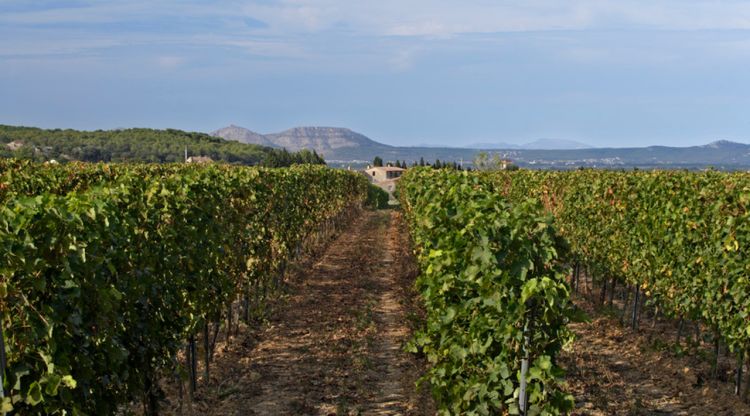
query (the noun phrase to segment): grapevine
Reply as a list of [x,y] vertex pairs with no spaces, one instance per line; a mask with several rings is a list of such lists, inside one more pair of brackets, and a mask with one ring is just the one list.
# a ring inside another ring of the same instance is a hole
[[293,250],[322,225],[335,220],[342,211],[362,205],[367,195],[367,181],[363,176],[317,166],[270,169],[222,166],[150,165],[84,165],[46,166],[14,161],[2,161],[2,201],[0,221],[0,314],[4,338],[6,362],[3,377],[3,410],[27,414],[111,414],[131,400],[143,400],[153,411],[158,401],[157,378],[174,370],[174,359],[183,342],[252,288],[267,288],[293,254]]

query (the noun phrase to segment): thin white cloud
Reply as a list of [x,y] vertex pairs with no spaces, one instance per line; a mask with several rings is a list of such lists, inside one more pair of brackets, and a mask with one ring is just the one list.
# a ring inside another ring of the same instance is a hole
[[34,38],[15,40],[12,42],[0,42],[0,56],[14,56],[21,57],[25,56],[62,55],[81,54],[89,51],[114,47],[122,45],[123,41],[113,38],[97,38],[93,39],[79,36],[74,37],[56,38],[49,36],[43,36]]
[[394,55],[388,60],[392,68],[397,71],[406,71],[411,70],[414,66],[416,62],[416,52],[412,49],[401,49],[396,51]]
[[136,4],[129,4],[125,2],[103,2],[87,7],[83,7],[72,9],[48,9],[6,13],[0,14],[0,22],[19,25],[38,25],[78,23],[84,24],[97,23],[107,23],[116,22],[135,15],[137,11],[142,9]]
[[164,55],[157,57],[156,62],[159,67],[166,70],[172,70],[176,69],[186,63],[188,61],[184,57]]
[[444,37],[468,33],[517,32],[529,31],[623,29],[688,30],[709,30],[750,29],[750,2],[741,1],[687,0],[521,0],[509,1],[467,0],[460,2],[441,0],[384,0],[373,2],[322,0],[282,0],[275,4],[256,4],[248,1],[242,8],[243,12],[262,18],[280,32],[320,31],[333,28],[342,21],[359,33],[373,35]]
[[192,38],[191,43],[195,45],[208,46],[231,47],[238,48],[251,55],[282,58],[303,58],[308,57],[311,55],[295,41],[281,40],[270,38],[263,39],[259,38],[245,38],[238,36],[229,36],[201,35]]
[[222,0],[210,3],[172,0],[150,1],[137,0],[125,2],[106,0],[91,3],[86,7],[8,12],[0,15],[0,22],[12,24],[93,23],[121,22],[136,19],[154,19],[176,17],[238,19],[247,17],[267,23],[270,31],[279,34],[323,31],[343,25],[356,33],[372,35],[421,36],[447,36],[465,33],[515,32],[524,31],[648,28],[663,30],[695,30],[750,29],[750,2],[739,0],[716,1],[710,0],[515,0],[508,1],[466,0],[460,2],[444,0],[391,0],[369,1],[327,0],[284,0],[259,2],[252,0]]
[[[457,40],[465,48],[474,47],[480,52],[498,48],[486,43],[487,38],[496,43],[498,32],[547,32],[544,36],[568,36],[564,31],[644,31],[750,29],[750,1],[681,0],[465,0],[460,2],[444,0],[390,0],[368,1],[328,0],[220,0],[210,3],[194,0],[137,0],[124,2],[104,0],[89,3],[88,7],[0,13],[0,56],[54,56],[98,53],[104,50],[124,47],[151,48],[148,52],[138,52],[155,60],[160,68],[176,67],[186,63],[169,59],[194,53],[189,62],[197,62],[208,47],[225,48],[239,52],[240,59],[252,56],[295,60],[328,69],[334,60],[339,67],[376,65],[389,70],[409,71],[433,49],[456,46],[448,43]],[[627,50],[549,39],[538,42],[559,47],[554,53],[570,62],[589,63],[633,60],[656,64],[680,58],[662,49]],[[722,53],[747,55],[745,43],[732,39],[720,44]],[[211,22],[210,30],[190,23]],[[712,39],[700,45],[702,49],[710,48]],[[247,18],[259,23],[249,28]],[[161,22],[171,23],[159,30]],[[148,22],[149,31],[140,30]],[[178,48],[195,50],[188,53]]]
[[637,66],[641,67],[648,66],[661,66],[686,60],[689,56],[689,50],[666,50],[662,47],[649,49],[637,44],[619,45],[617,46],[600,44],[596,46],[570,46],[559,51],[558,56],[564,61],[582,65],[606,65]]

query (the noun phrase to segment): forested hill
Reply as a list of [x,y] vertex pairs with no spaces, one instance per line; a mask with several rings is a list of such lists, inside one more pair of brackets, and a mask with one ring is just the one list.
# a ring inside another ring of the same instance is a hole
[[139,128],[111,130],[81,131],[69,129],[46,129],[0,125],[0,157],[11,157],[41,161],[54,159],[61,162],[73,160],[92,162],[154,162],[159,163],[183,161],[186,147],[189,156],[206,156],[216,161],[248,165],[285,166],[296,163],[325,163],[316,153],[307,150],[291,153],[285,150],[225,140],[202,133],[169,129],[163,130]]

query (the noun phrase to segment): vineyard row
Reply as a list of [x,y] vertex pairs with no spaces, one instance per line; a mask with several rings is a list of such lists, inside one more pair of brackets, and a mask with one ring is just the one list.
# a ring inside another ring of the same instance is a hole
[[417,334],[411,346],[412,351],[425,353],[431,365],[426,376],[442,414],[564,414],[573,409],[573,397],[561,390],[562,371],[556,364],[555,356],[573,337],[565,324],[575,317],[566,280],[568,270],[561,261],[566,255],[564,242],[554,228],[551,216],[547,215],[539,202],[525,197],[512,200],[492,191],[487,181],[475,173],[413,168],[402,177],[398,190],[416,249],[421,272],[417,285],[426,305],[427,319],[423,330]]
[[564,324],[577,317],[570,307],[566,276],[584,271],[612,293],[616,284],[633,289],[633,324],[637,323],[638,307],[644,297],[661,313],[681,320],[700,322],[713,334],[716,352],[722,342],[738,355],[737,393],[742,369],[750,351],[750,259],[746,256],[750,243],[750,175],[745,173],[666,171],[619,171],[583,170],[575,171],[457,172],[410,169],[398,188],[417,251],[422,274],[417,283],[426,302],[428,317],[426,327],[414,342],[413,349],[425,353],[433,365],[428,376],[442,410],[451,413],[563,413],[571,409],[573,399],[559,391],[560,370],[555,366],[555,355],[571,338]]
[[510,199],[531,196],[542,201],[547,211],[554,215],[556,229],[570,244],[571,256],[567,261],[587,267],[596,280],[602,282],[612,279],[635,287],[636,296],[645,295],[667,315],[703,322],[713,333],[733,350],[742,354],[750,350],[750,259],[746,256],[750,243],[750,175],[743,173],[664,171],[642,172],[623,172],[583,170],[568,172],[523,172],[491,174],[488,178],[497,192]]
[[250,298],[276,285],[285,265],[316,232],[341,218],[343,213],[360,208],[368,193],[367,181],[362,175],[316,166],[270,169],[222,166],[148,165],[87,165],[45,166],[5,160],[0,165],[0,313],[1,412],[25,414],[111,414],[131,400],[143,400],[147,410],[155,411],[159,398],[158,379],[177,370],[176,358],[185,341],[210,322],[217,322],[234,300]]

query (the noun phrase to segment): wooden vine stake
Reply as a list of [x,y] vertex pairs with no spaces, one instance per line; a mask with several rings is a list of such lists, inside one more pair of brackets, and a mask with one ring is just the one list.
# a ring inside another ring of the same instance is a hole
[[[4,382],[3,375],[5,370],[6,364],[5,350],[4,339],[4,334],[1,324],[0,327],[0,405],[1,405],[5,396],[4,387]],[[2,415],[3,416],[7,415],[3,410]]]
[[211,361],[215,352],[217,341],[221,322],[221,317],[219,317],[216,322],[213,323],[213,333],[210,346],[210,357],[209,361]]
[[145,389],[145,393],[143,397],[143,405],[144,415],[151,416],[158,415],[158,400],[154,392],[155,388],[155,384],[154,380],[150,377],[146,377],[144,385]]
[[593,280],[592,278],[591,285],[589,285],[589,279],[592,275],[591,270],[591,265],[587,265],[585,270],[584,283],[584,289],[590,300],[592,292]]
[[[240,309],[238,306],[237,311],[237,315],[235,320],[234,318],[235,326],[235,330],[234,334],[235,336],[239,336],[239,331],[241,319],[240,314]],[[235,308],[235,302],[231,302],[230,306],[233,311]]]
[[[260,278],[255,278],[251,284],[252,297],[253,299],[252,305],[252,309],[254,316],[257,316],[258,314],[260,299]],[[251,316],[248,311],[247,321],[249,324]]]
[[178,409],[178,415],[183,416],[184,412],[183,413],[184,391],[184,384],[180,374],[178,362],[176,358],[174,359],[175,363],[175,380],[178,385],[178,398],[179,402]]
[[739,351],[737,354],[737,375],[734,380],[734,394],[739,397],[740,393],[740,389],[742,386],[742,365],[746,363],[744,361],[745,356],[744,351]]
[[242,318],[246,324],[249,324],[250,318],[249,314],[250,304],[250,294],[249,296],[250,289],[250,285],[246,282],[243,296],[242,307]]
[[[1,405],[3,401],[5,396],[4,393],[4,386],[3,377],[4,367],[0,369],[0,405]],[[3,411],[1,412],[2,416],[4,416],[7,414]]]
[[226,342],[229,343],[231,335],[231,334],[232,323],[233,315],[232,305],[230,301],[227,311],[227,321],[226,338]]
[[711,374],[712,378],[718,378],[718,365],[720,353],[720,340],[718,335],[718,331],[714,330],[713,336],[714,348],[714,354]]
[[637,325],[638,309],[639,305],[640,289],[638,285],[635,285],[635,292],[633,308],[632,313],[632,321],[631,326],[634,331],[637,330]]
[[207,385],[209,384],[210,358],[210,348],[209,331],[208,318],[204,319],[203,337],[204,355],[205,365],[204,374],[205,384]]
[[625,326],[625,317],[627,313],[629,301],[629,297],[630,293],[629,286],[626,285],[623,295],[623,307],[622,312],[620,315],[620,323]]
[[195,336],[191,334],[188,347],[189,351],[188,359],[189,373],[190,378],[189,391],[191,403],[193,400],[195,391],[196,391],[197,366],[197,362],[196,345]]
[[529,362],[529,347],[528,324],[524,328],[523,334],[524,342],[523,349],[524,357],[521,362],[521,368],[520,383],[518,403],[521,415],[526,416],[527,414],[527,381],[526,377],[528,372]]

